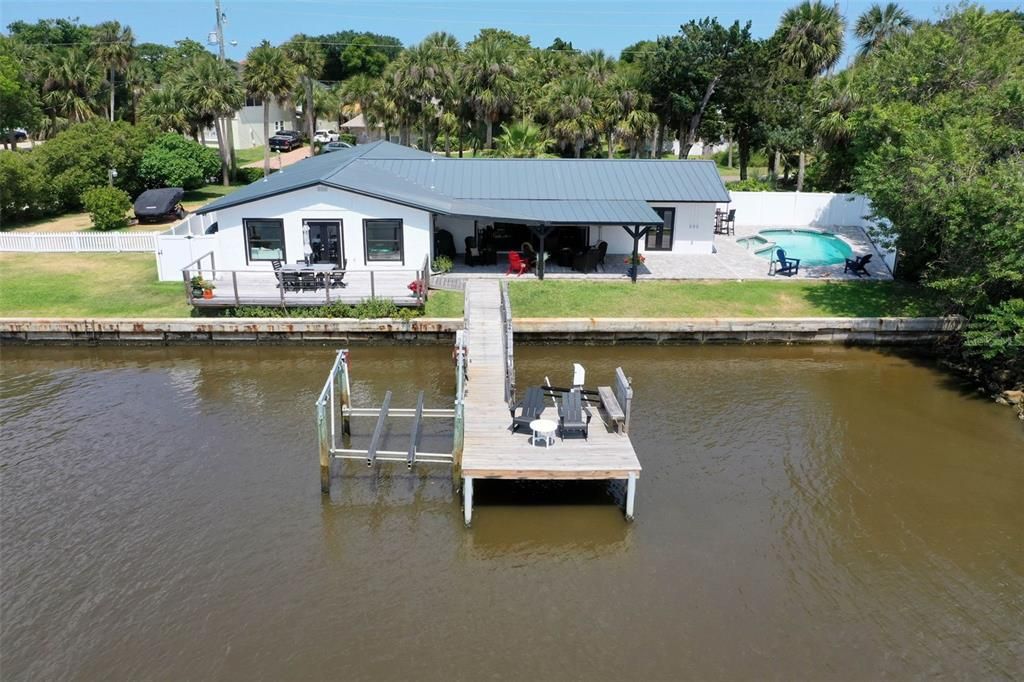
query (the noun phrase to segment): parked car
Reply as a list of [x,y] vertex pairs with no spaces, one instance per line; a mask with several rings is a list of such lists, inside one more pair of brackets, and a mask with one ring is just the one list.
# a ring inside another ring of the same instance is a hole
[[340,141],[335,141],[325,144],[321,149],[321,153],[327,153],[337,151],[344,149],[352,148],[354,146],[348,142]]
[[0,138],[4,142],[8,142],[13,136],[14,142],[22,142],[27,140],[27,131],[21,128],[17,128],[12,130],[5,130],[0,134]]
[[339,140],[339,133],[333,130],[317,130],[314,135],[314,140],[321,143],[327,143],[334,142]]
[[163,188],[146,190],[135,199],[134,210],[136,217],[140,223],[151,222],[157,222],[170,219],[179,219],[184,217],[185,212],[181,204],[184,194],[184,189],[177,187],[173,188]]
[[269,148],[273,151],[290,151],[303,145],[301,133],[291,130],[280,130],[269,139]]

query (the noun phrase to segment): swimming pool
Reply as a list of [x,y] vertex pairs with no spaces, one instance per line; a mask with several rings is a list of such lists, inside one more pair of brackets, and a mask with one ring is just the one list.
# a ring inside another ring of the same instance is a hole
[[771,229],[761,231],[757,235],[737,241],[755,250],[755,254],[769,260],[778,248],[784,249],[788,257],[800,259],[802,265],[830,265],[841,264],[853,256],[852,247],[842,239],[834,235],[810,230],[792,229]]

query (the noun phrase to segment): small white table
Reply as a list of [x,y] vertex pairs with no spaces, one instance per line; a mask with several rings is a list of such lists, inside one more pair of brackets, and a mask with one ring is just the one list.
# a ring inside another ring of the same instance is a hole
[[532,421],[529,425],[533,433],[531,441],[535,446],[540,438],[548,448],[554,443],[554,436],[557,429],[557,425],[554,421],[546,419],[537,419]]

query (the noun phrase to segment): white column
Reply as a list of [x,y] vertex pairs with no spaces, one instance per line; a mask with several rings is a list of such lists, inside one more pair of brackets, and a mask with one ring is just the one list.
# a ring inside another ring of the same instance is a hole
[[473,481],[472,477],[465,477],[463,481],[464,511],[464,522],[467,527],[471,526],[473,497]]
[[632,521],[634,517],[634,509],[637,477],[636,473],[628,473],[627,491],[625,515],[626,519]]

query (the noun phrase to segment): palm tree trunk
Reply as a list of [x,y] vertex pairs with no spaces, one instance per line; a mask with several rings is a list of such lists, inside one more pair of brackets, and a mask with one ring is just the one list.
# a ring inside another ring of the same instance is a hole
[[581,139],[577,139],[574,145],[574,155],[576,159],[581,158],[581,153],[583,142]]
[[770,177],[773,181],[777,179],[779,171],[781,164],[781,150],[775,150],[773,159],[773,163],[770,174]]
[[691,145],[689,139],[693,131],[688,131],[684,136],[684,124],[681,120],[677,128],[677,138],[679,146],[677,156],[678,159],[688,158]]
[[798,170],[796,190],[798,192],[802,192],[805,175],[806,161],[806,155],[805,151],[801,149],[798,155]]
[[113,67],[112,66],[109,71],[110,75],[109,81],[110,89],[109,118],[112,123],[114,120],[114,108],[115,104],[114,81],[115,76]]
[[733,168],[733,142],[731,130],[727,142],[728,154],[728,158],[727,165],[729,169]]
[[614,141],[614,131],[609,131],[607,135],[607,140],[608,152],[607,159],[613,159]]
[[214,119],[215,132],[217,136],[218,145],[222,163],[222,183],[225,187],[230,186],[229,168],[230,160],[222,127],[225,122],[219,117]]
[[493,121],[487,116],[486,125],[486,136],[485,147],[488,149],[493,149]]
[[307,76],[305,80],[306,99],[305,108],[307,131],[309,136],[310,156],[315,155],[314,142],[313,137],[315,124],[314,120],[313,99],[313,79]]
[[269,176],[270,162],[269,139],[269,98],[264,97],[263,106],[263,127],[264,139],[263,143],[264,171],[264,177]]

